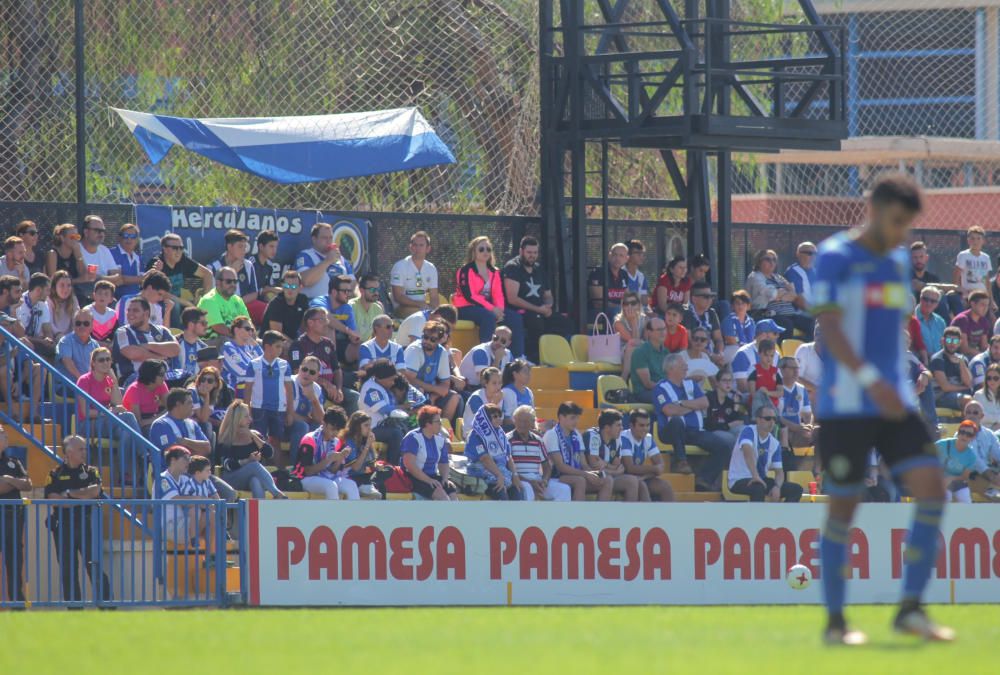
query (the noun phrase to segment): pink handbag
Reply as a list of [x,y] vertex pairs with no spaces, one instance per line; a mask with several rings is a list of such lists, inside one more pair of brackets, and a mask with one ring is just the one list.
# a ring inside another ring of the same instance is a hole
[[[622,350],[621,337],[614,331],[612,323],[604,313],[599,313],[594,321],[592,335],[588,337],[588,357],[590,361],[622,365]],[[607,332],[601,334],[600,329],[602,316]]]

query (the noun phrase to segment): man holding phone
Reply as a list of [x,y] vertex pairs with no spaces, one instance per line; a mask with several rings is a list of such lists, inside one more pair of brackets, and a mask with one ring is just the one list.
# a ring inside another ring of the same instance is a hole
[[333,226],[327,223],[316,223],[311,229],[312,248],[302,251],[296,256],[294,267],[302,277],[302,293],[310,299],[326,295],[330,280],[339,275],[345,274],[354,278],[355,271],[351,263],[343,258],[338,245],[334,243]]

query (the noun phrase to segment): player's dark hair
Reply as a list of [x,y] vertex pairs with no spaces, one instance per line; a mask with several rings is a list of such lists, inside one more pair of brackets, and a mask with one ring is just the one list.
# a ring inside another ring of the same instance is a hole
[[526,235],[521,238],[519,246],[522,249],[529,246],[539,246],[539,241],[535,236],[531,235]]
[[151,288],[158,291],[170,292],[172,288],[170,280],[164,273],[156,270],[149,270],[143,277],[141,284],[141,289]]
[[193,475],[211,466],[211,461],[208,457],[200,456],[192,456],[188,469],[188,474]]
[[188,389],[180,387],[171,388],[168,393],[166,401],[167,410],[169,411],[184,403],[191,398],[191,393]]
[[279,236],[272,230],[263,230],[256,236],[256,242],[258,249],[266,245],[279,240]]
[[643,409],[634,409],[629,412],[629,422],[630,426],[634,424],[636,420],[643,419],[647,421],[651,421],[651,416],[649,412]]
[[622,421],[623,417],[622,413],[615,409],[606,409],[601,412],[598,418],[598,428],[603,429],[606,427],[611,426],[618,422]]
[[768,339],[763,339],[758,345],[758,352],[761,353],[768,352],[776,350],[776,344],[774,340]]
[[344,409],[338,406],[330,406],[323,415],[323,424],[332,426],[338,430],[342,429],[347,425],[348,417]]
[[557,417],[560,417],[574,415],[578,416],[582,414],[583,410],[579,405],[571,401],[565,401],[558,406],[557,413]]
[[271,345],[280,344],[284,341],[284,337],[279,331],[269,330],[264,333],[262,340],[263,345]]
[[[162,360],[156,359],[153,359],[142,362],[139,366],[137,374],[137,380],[139,384],[145,385],[152,384],[160,374],[166,374],[166,363]],[[170,408],[168,397],[168,409]]]
[[206,310],[193,306],[191,307],[186,307],[181,313],[181,326],[185,329],[189,326],[187,325],[197,323],[208,315],[207,314]]
[[454,325],[458,320],[458,315],[457,310],[452,304],[444,304],[435,309],[431,314],[431,316],[436,316],[443,320],[450,325]]
[[28,289],[29,292],[34,289],[44,287],[49,285],[50,281],[49,277],[45,274],[41,272],[37,272],[32,274],[29,280]]
[[873,188],[870,199],[873,205],[880,206],[887,206],[895,203],[901,205],[908,211],[915,213],[922,210],[923,200],[920,188],[911,176],[898,173],[894,173],[881,177]]

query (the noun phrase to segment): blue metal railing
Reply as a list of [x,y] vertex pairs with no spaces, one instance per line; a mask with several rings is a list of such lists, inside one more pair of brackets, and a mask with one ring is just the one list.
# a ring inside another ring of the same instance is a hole
[[113,497],[127,499],[145,496],[146,473],[156,476],[163,470],[160,450],[144,437],[139,429],[129,425],[130,415],[118,415],[82,390],[64,374],[0,325],[0,355],[6,375],[3,379],[3,401],[0,405],[0,419],[14,426],[41,451],[47,454],[57,463],[62,461],[57,452],[65,436],[75,433],[88,441],[88,464],[101,468],[103,489]]
[[[244,562],[245,551],[237,551],[227,537],[227,517],[235,513],[242,536],[245,527],[244,502],[229,504],[220,500],[24,500],[0,500],[0,540],[3,544],[3,582],[0,586],[0,608],[69,607],[192,606],[226,606],[234,593],[245,594],[245,565],[240,565],[239,588],[227,588],[228,567],[237,561]],[[155,531],[153,537],[123,514],[136,512]],[[157,565],[165,571],[161,578],[154,573]]]

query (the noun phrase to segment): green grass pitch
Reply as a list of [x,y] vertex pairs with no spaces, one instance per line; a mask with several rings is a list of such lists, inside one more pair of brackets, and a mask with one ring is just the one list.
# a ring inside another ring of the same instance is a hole
[[957,629],[960,640],[953,645],[929,644],[895,635],[889,629],[892,607],[851,607],[848,616],[856,626],[868,632],[873,644],[863,648],[825,648],[818,641],[823,610],[815,607],[438,608],[287,610],[217,610],[85,612],[40,611],[4,614],[1,620],[5,645],[0,657],[3,672],[40,673],[273,673],[442,673],[480,673],[577,675],[581,673],[684,673],[715,674],[782,673],[857,675],[872,673],[982,673],[995,670],[996,645],[1000,643],[1000,606],[932,606],[932,617]]

